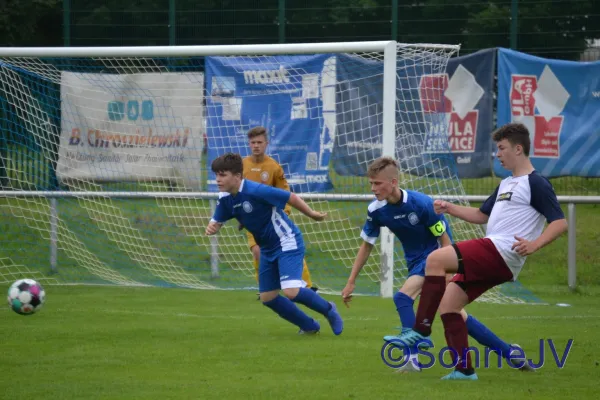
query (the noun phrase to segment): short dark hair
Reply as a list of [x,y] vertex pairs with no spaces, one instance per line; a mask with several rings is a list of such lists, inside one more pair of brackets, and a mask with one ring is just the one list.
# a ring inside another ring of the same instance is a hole
[[387,168],[391,166],[395,168],[399,172],[399,166],[396,160],[390,157],[380,157],[371,163],[368,168],[367,172],[367,176],[371,179]]
[[266,128],[262,126],[256,126],[248,131],[247,135],[248,139],[252,139],[259,136],[264,135],[266,140],[268,140],[268,137]]
[[502,126],[492,133],[492,137],[495,142],[501,141],[505,139],[514,146],[517,145],[521,145],[526,156],[529,156],[531,144],[530,134],[528,128],[524,124],[520,123],[509,123]]
[[233,174],[243,174],[243,163],[242,158],[239,154],[235,153],[226,153],[216,158],[211,164],[211,168],[214,173],[229,172]]

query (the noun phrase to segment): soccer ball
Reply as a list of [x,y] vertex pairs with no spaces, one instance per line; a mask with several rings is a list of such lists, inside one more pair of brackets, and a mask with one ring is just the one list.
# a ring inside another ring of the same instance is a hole
[[42,286],[37,281],[30,279],[22,279],[13,283],[8,290],[8,302],[11,309],[21,315],[31,315],[40,310],[44,303],[45,299],[45,292]]

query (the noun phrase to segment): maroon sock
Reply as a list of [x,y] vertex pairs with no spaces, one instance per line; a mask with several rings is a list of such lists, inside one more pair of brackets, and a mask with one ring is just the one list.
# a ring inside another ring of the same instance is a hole
[[466,324],[460,313],[448,313],[440,315],[445,329],[445,334],[448,346],[456,351],[459,359],[456,369],[464,373],[469,374],[473,373],[473,369],[472,365],[470,352],[465,352],[468,347],[468,332]]
[[[452,345],[452,338],[449,334],[450,331],[448,329],[444,329],[444,333],[446,341],[447,344],[449,348],[454,348]],[[451,357],[452,363],[454,366],[456,363],[456,357],[457,353],[451,352],[449,352]],[[440,316],[442,320],[444,327],[446,326],[445,319],[448,314],[444,314]]]
[[424,282],[415,321],[414,330],[425,336],[429,336],[431,333],[431,326],[435,317],[435,315],[445,291],[446,283],[445,276],[425,276]]

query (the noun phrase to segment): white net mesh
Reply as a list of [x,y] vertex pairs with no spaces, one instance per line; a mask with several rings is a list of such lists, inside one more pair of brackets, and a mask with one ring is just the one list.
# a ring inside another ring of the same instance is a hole
[[[256,125],[266,126],[269,136],[268,154],[282,165],[293,191],[298,193],[369,194],[366,167],[382,153],[383,119],[383,52],[296,55],[201,57],[0,58],[0,117],[1,181],[3,190],[68,190],[70,198],[0,196],[0,217],[4,226],[0,259],[13,259],[28,269],[0,267],[0,283],[16,279],[14,271],[35,272],[64,283],[98,283],[172,286],[198,288],[255,288],[254,270],[245,232],[240,232],[234,222],[226,225],[215,239],[204,237],[204,228],[212,213],[212,201],[185,194],[202,191],[215,192],[213,176],[206,168],[215,157],[228,151],[249,155],[246,131]],[[443,89],[439,84],[455,46],[398,45],[396,71],[395,153],[402,166],[401,187],[430,194],[457,197],[464,194],[451,153],[430,154],[423,152],[428,131],[446,129]],[[337,293],[344,285],[361,241],[359,235],[366,216],[367,201],[310,201],[312,208],[330,213],[327,222],[315,223],[294,210],[292,217],[303,233],[307,247],[306,259],[316,285]],[[381,270],[379,250],[376,246],[359,283],[358,292],[378,294]],[[453,219],[451,223],[456,241],[483,235],[479,227]],[[401,246],[395,243],[395,287],[407,277]],[[525,302],[522,294],[503,294],[498,289],[481,300]],[[119,196],[124,192],[152,192],[161,196]]]

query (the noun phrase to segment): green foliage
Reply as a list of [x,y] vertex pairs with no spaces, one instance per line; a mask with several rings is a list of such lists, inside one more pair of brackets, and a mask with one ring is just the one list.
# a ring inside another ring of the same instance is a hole
[[[279,41],[279,23],[285,23],[285,42],[345,41],[354,40],[384,40],[392,38],[392,4],[391,0],[333,0],[325,3],[320,0],[240,0],[208,1],[176,0],[175,27],[170,27],[169,0],[138,0],[134,2],[123,2],[119,0],[84,0],[71,3],[71,45],[169,45],[169,33],[174,31],[177,44],[222,44],[271,43]],[[424,0],[419,2],[398,0],[398,40],[403,42],[450,43],[462,43],[463,54],[483,48],[510,46],[511,26],[511,1],[495,0],[482,2],[478,0]],[[526,52],[568,59],[578,59],[588,40],[599,38],[600,2],[591,0],[558,1],[535,0],[518,2],[518,48]],[[5,0],[0,6],[0,43],[11,46],[44,45],[60,45],[62,34],[62,0]],[[279,20],[281,3],[285,5],[284,20]]]
[[51,46],[60,45],[60,39],[62,35],[62,19],[61,0],[4,0],[0,2],[0,46]]

